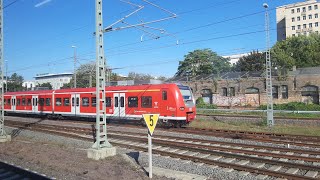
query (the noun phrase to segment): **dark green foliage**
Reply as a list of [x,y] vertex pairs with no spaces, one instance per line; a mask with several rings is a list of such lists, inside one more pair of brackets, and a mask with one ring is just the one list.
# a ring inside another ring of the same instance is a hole
[[179,62],[178,72],[177,70],[176,75],[177,76],[192,76],[210,74],[216,74],[230,70],[230,63],[228,59],[221,56],[218,56],[217,53],[216,53],[209,49],[203,49],[201,50],[194,50],[193,52],[189,52],[184,58],[186,58],[184,60]]
[[265,65],[265,61],[266,57],[265,58],[265,53],[263,53],[256,51],[252,51],[249,55],[241,57],[237,63],[236,64],[234,68],[235,71],[260,71],[264,70]]
[[24,90],[23,86],[22,86],[24,79],[24,78],[16,73],[14,73],[10,76],[12,77],[8,77],[7,88],[8,92],[20,91]]
[[[300,102],[289,102],[291,103],[281,104],[274,104],[274,110],[281,110],[298,111],[320,111],[320,105],[314,104],[307,104]],[[264,110],[268,109],[266,105],[261,105],[259,108],[259,109]]]
[[304,36],[292,37],[282,41],[278,41],[271,49],[271,57],[274,67],[291,69],[293,65],[298,67],[298,68],[320,66],[320,34],[312,34],[308,36]]

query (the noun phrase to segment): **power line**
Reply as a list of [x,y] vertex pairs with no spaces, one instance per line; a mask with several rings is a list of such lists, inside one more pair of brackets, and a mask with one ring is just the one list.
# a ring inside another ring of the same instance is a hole
[[3,9],[7,8],[11,6],[21,0],[16,0],[3,7]]

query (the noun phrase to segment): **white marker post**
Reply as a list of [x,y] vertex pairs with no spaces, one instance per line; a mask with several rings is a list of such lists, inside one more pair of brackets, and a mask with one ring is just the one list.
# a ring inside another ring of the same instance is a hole
[[148,128],[148,145],[149,161],[149,178],[152,178],[152,135],[154,131],[156,125],[159,118],[159,114],[143,114],[143,117],[145,121]]

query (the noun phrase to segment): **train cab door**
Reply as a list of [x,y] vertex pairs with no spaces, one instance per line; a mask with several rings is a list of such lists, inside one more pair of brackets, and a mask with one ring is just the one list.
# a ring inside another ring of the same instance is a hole
[[34,113],[38,113],[38,96],[32,96],[32,112]]
[[125,93],[114,93],[114,98],[113,109],[114,107],[113,116],[116,117],[124,117],[126,116],[125,111]]
[[71,97],[71,113],[75,115],[76,116],[80,114],[80,94],[72,94]]
[[12,96],[11,99],[11,111],[15,111],[16,109],[16,96]]

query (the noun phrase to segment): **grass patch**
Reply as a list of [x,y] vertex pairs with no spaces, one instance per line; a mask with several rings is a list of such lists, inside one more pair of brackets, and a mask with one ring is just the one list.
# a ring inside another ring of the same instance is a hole
[[264,132],[275,133],[287,134],[298,135],[319,136],[320,136],[320,127],[310,126],[304,126],[298,125],[300,126],[288,125],[276,125],[272,128],[271,129],[267,126],[265,122],[254,123],[240,122],[223,122],[219,121],[209,120],[197,119],[199,120],[192,121],[189,126],[195,128],[216,129],[232,130],[243,131]]

